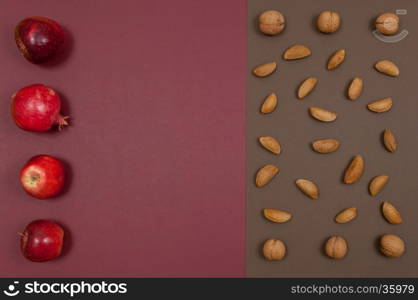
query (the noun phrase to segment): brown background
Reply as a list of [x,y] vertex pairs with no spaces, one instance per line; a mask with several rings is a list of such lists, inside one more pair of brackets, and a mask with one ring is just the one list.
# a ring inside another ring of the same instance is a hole
[[[417,180],[418,168],[417,111],[418,107],[417,60],[418,43],[416,29],[418,25],[417,15],[418,2],[381,0],[365,1],[292,1],[258,0],[249,2],[248,23],[249,31],[247,141],[248,150],[247,227],[247,275],[252,276],[302,277],[334,277],[365,276],[386,277],[418,276],[418,247],[417,224],[418,217]],[[380,13],[397,9],[408,9],[408,15],[401,17],[402,26],[410,31],[410,35],[403,41],[393,44],[383,43],[372,36],[370,22]],[[277,9],[286,16],[287,26],[283,33],[275,37],[264,36],[256,30],[255,21],[259,13],[267,9]],[[400,259],[387,259],[377,251],[376,240],[383,233],[396,233],[406,240],[407,253]],[[334,9],[342,15],[342,27],[335,35],[325,35],[317,32],[313,24],[315,17],[324,9]],[[322,254],[322,246],[327,237],[337,233],[347,239],[350,249],[347,257],[339,261],[329,259]],[[287,244],[288,252],[286,259],[280,262],[267,262],[261,257],[260,248],[264,240],[271,237],[280,238]],[[354,154],[363,154],[366,164],[366,170],[360,182],[350,186],[342,184],[341,179],[344,169]],[[266,187],[259,189],[254,186],[254,176],[257,169],[267,163],[277,164],[281,170],[279,175]],[[310,142],[322,138],[337,138],[343,143],[338,152],[326,155],[317,154],[310,149]],[[286,48],[296,43],[308,45],[314,53],[307,59],[285,62],[280,57]],[[279,208],[292,212],[294,217],[291,222],[284,224],[271,223],[262,218],[261,210],[266,207]],[[383,201],[390,201],[399,208],[404,218],[404,223],[400,225],[390,225],[381,217],[380,206]],[[392,59],[400,66],[401,74],[399,78],[391,78],[378,73],[372,69],[375,60]],[[320,200],[312,200],[303,195],[295,186],[294,181],[298,178],[313,179],[320,187]],[[336,122],[329,124],[318,122],[309,116],[307,110],[311,106],[319,106],[338,112],[339,116]],[[267,79],[254,78],[250,73],[254,65],[271,60],[278,60],[278,71]],[[365,87],[362,96],[355,102],[346,99],[345,94],[348,81],[355,76],[364,77]],[[394,107],[390,112],[379,115],[369,112],[366,108],[367,102],[384,97],[394,97]],[[385,172],[392,177],[385,189],[375,198],[368,195],[367,186],[372,177]],[[284,152],[279,156],[274,156],[258,145],[257,136],[272,135],[280,140]],[[295,97],[296,89],[300,82],[311,75],[319,78],[318,85],[313,93],[302,101]],[[391,128],[399,140],[399,151],[394,154],[387,153],[380,141],[381,132],[386,128]],[[329,55],[339,48],[345,48],[347,52],[346,62],[339,68],[331,73],[324,68]],[[272,114],[264,116],[258,112],[263,99],[269,92],[277,92],[279,96],[278,109]],[[337,212],[352,205],[358,208],[358,219],[348,224],[336,224],[333,219]]]

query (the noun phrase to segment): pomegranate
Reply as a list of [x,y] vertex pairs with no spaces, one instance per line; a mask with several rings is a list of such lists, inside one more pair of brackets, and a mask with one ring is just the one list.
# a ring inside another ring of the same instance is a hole
[[62,50],[65,40],[65,36],[64,31],[60,25],[56,21],[42,17],[31,17],[23,20],[15,27],[15,40],[19,50],[26,59],[32,63],[37,64],[43,63],[49,61],[58,53]]
[[28,259],[35,262],[42,262],[54,259],[60,256],[63,248],[64,232],[63,228],[55,222],[48,220],[37,220],[28,224],[24,232],[20,234],[21,236],[21,250],[24,256]]
[[60,129],[69,124],[67,121],[68,117],[64,117],[60,114],[61,106],[61,98],[53,89],[41,84],[34,84],[21,89],[12,96],[12,116],[16,124],[22,129],[30,131],[42,132],[50,130],[54,126],[58,126]]
[[59,194],[63,188],[65,180],[65,171],[63,163],[56,158],[46,155],[39,155],[31,158],[23,167],[20,172],[20,181],[25,191],[32,196],[39,199],[44,199],[53,197]]

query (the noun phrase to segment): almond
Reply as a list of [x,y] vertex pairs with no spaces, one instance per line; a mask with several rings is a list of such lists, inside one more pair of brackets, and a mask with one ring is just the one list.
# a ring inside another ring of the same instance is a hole
[[259,140],[260,144],[266,149],[275,154],[280,154],[281,150],[281,147],[279,142],[274,138],[270,136],[263,136],[259,138]]
[[395,136],[391,130],[390,129],[386,129],[383,133],[383,139],[384,145],[387,150],[388,151],[393,153],[394,152],[397,150],[397,141]]
[[327,68],[328,70],[332,70],[336,68],[344,61],[345,57],[346,54],[344,49],[339,49],[341,50],[338,50],[330,57],[328,61]]
[[380,251],[386,256],[392,258],[397,258],[403,255],[405,251],[405,244],[403,240],[399,236],[392,234],[384,234],[380,239]]
[[397,68],[396,64],[391,61],[387,60],[381,60],[376,63],[374,67],[375,67],[376,70],[382,73],[390,76],[395,77],[399,76],[400,72],[398,66]]
[[277,209],[275,209],[265,208],[263,211],[264,217],[269,220],[276,223],[284,223],[290,221],[292,217],[291,213]]
[[399,212],[392,204],[388,202],[384,202],[382,206],[382,211],[383,215],[388,222],[392,224],[401,224],[403,220]]
[[345,209],[339,213],[338,214],[335,218],[335,220],[336,222],[341,224],[350,222],[351,221],[357,217],[357,208],[353,207],[351,208],[349,208]]
[[277,95],[274,93],[272,93],[268,95],[263,102],[262,106],[261,107],[261,113],[266,114],[273,112],[276,108],[278,100]]
[[333,152],[339,149],[340,143],[338,140],[332,139],[321,139],[323,140],[318,140],[313,142],[312,145],[312,147],[316,152],[324,154]]
[[344,179],[344,183],[348,184],[352,184],[358,181],[361,177],[364,171],[364,161],[361,155],[356,155],[352,160],[347,168],[345,172]]
[[295,183],[296,183],[297,187],[305,194],[308,196],[313,199],[318,199],[319,195],[319,190],[315,183],[312,182],[312,181],[305,179],[297,179]]
[[316,85],[318,80],[314,77],[310,77],[303,81],[302,83],[299,87],[298,92],[298,98],[301,99],[305,98],[306,96],[312,92]]
[[380,113],[385,112],[391,109],[392,107],[393,102],[392,98],[385,98],[369,103],[367,107],[368,107],[369,110],[373,112]]
[[311,50],[307,47],[303,45],[294,45],[286,50],[284,53],[283,58],[286,60],[290,60],[301,59],[307,57],[311,55]]
[[389,176],[387,175],[380,175],[373,178],[369,185],[369,191],[372,196],[376,196],[384,187],[387,183],[389,179]]
[[272,74],[277,68],[277,63],[273,61],[274,62],[269,62],[259,65],[253,69],[253,74],[258,77],[266,77]]
[[355,100],[361,95],[363,88],[363,82],[362,78],[358,77],[355,77],[351,82],[348,89],[348,98],[351,100]]
[[312,117],[320,121],[325,122],[331,122],[335,120],[337,118],[337,114],[334,112],[330,111],[317,107],[311,107],[310,106],[309,111]]
[[273,165],[266,165],[257,171],[256,180],[255,182],[257,187],[262,187],[266,185],[278,174],[279,170],[279,168],[277,166]]

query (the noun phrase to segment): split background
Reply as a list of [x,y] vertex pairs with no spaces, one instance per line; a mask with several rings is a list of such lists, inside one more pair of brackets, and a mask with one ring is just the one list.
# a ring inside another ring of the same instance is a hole
[[[417,86],[415,82],[417,39],[415,35],[417,4],[413,1],[396,2],[403,7],[393,7],[393,1],[291,1],[219,0],[209,1],[101,1],[3,0],[0,11],[0,56],[2,60],[0,104],[0,154],[2,158],[0,216],[0,276],[5,277],[59,276],[94,277],[196,276],[271,276],[290,277],[329,276],[418,276],[416,175],[418,143],[416,137]],[[35,134],[17,129],[9,115],[11,93],[31,83],[44,83],[59,91],[64,97],[64,112],[72,116],[72,126],[59,133]],[[32,15],[48,16],[59,21],[71,35],[73,43],[69,57],[59,65],[46,67],[31,65],[19,55],[14,42],[13,31],[18,21]],[[48,201],[38,201],[25,194],[18,183],[18,170],[30,157],[39,153],[51,154],[63,159],[69,167],[70,182],[64,196]],[[65,225],[69,233],[68,245],[61,259],[44,264],[26,261],[20,254],[18,233],[31,221],[40,218],[52,218]],[[400,8],[408,9],[408,14],[401,19],[411,34],[403,42],[391,45],[380,42],[371,35],[370,22],[377,14]],[[287,28],[279,37],[264,37],[255,28],[255,18],[264,9],[279,9],[287,17]],[[407,242],[407,253],[399,260],[387,260],[377,252],[374,243],[377,236],[385,232],[399,233]],[[314,17],[323,9],[334,9],[342,13],[342,29],[333,36],[320,35],[313,26]],[[337,233],[346,237],[350,247],[349,255],[342,261],[329,260],[320,253],[326,236]],[[269,237],[279,237],[288,245],[288,257],[281,263],[264,262],[259,252],[260,244]],[[358,184],[348,187],[340,182],[342,172],[352,155],[362,153],[366,160],[366,173]],[[255,171],[265,163],[277,163],[281,169],[279,176],[265,189],[256,189],[253,184]],[[328,156],[321,156],[309,150],[309,141],[332,136],[342,141],[341,150]],[[323,195],[317,202],[305,198],[295,187],[293,181],[299,177],[315,178]],[[308,60],[287,63],[280,58],[283,51],[293,43],[304,43],[311,47],[313,54]],[[334,108],[341,116],[335,124],[321,124],[309,118],[307,108],[312,105]],[[406,223],[396,226],[387,225],[379,213],[379,203],[390,200],[401,210]],[[263,207],[275,207],[290,210],[295,219],[287,224],[270,224],[261,217]],[[383,77],[371,68],[374,61],[382,58],[394,59],[400,66],[401,76],[396,79]],[[380,173],[389,173],[392,180],[378,199],[367,196],[367,180]],[[352,76],[364,76],[366,90],[356,103],[344,99],[344,89]],[[386,127],[393,129],[399,139],[400,149],[394,156],[385,152],[379,141],[379,134]],[[364,107],[369,101],[386,96],[394,97],[394,110],[379,116],[371,114]],[[251,68],[261,62],[275,59],[279,64],[278,73],[260,81],[250,75]],[[304,78],[316,75],[319,79],[318,89],[304,101],[296,100],[295,89]],[[274,135],[282,142],[283,153],[276,158],[258,146],[258,135]],[[279,109],[269,117],[257,113],[263,97],[272,90],[279,94]],[[331,74],[324,69],[327,56],[339,48],[347,48],[347,62]],[[353,205],[359,208],[359,218],[351,224],[339,225],[333,223],[332,218],[338,210]]]

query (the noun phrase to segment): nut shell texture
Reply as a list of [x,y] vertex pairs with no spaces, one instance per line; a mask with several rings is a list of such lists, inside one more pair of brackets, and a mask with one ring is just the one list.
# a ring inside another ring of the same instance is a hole
[[274,10],[267,10],[260,14],[258,21],[259,30],[263,33],[267,35],[276,35],[280,33],[284,30],[285,26],[285,18],[281,12]]
[[380,250],[382,254],[390,258],[397,258],[403,255],[405,251],[405,242],[399,236],[392,234],[384,234],[380,239]]
[[347,254],[348,250],[348,246],[346,240],[343,238],[339,236],[331,236],[327,241],[325,245],[325,254],[329,257],[335,259],[340,259],[344,258]]
[[286,247],[284,243],[280,240],[276,239],[268,239],[264,244],[262,249],[264,257],[268,260],[273,261],[277,261],[281,260],[285,257],[286,253]]

